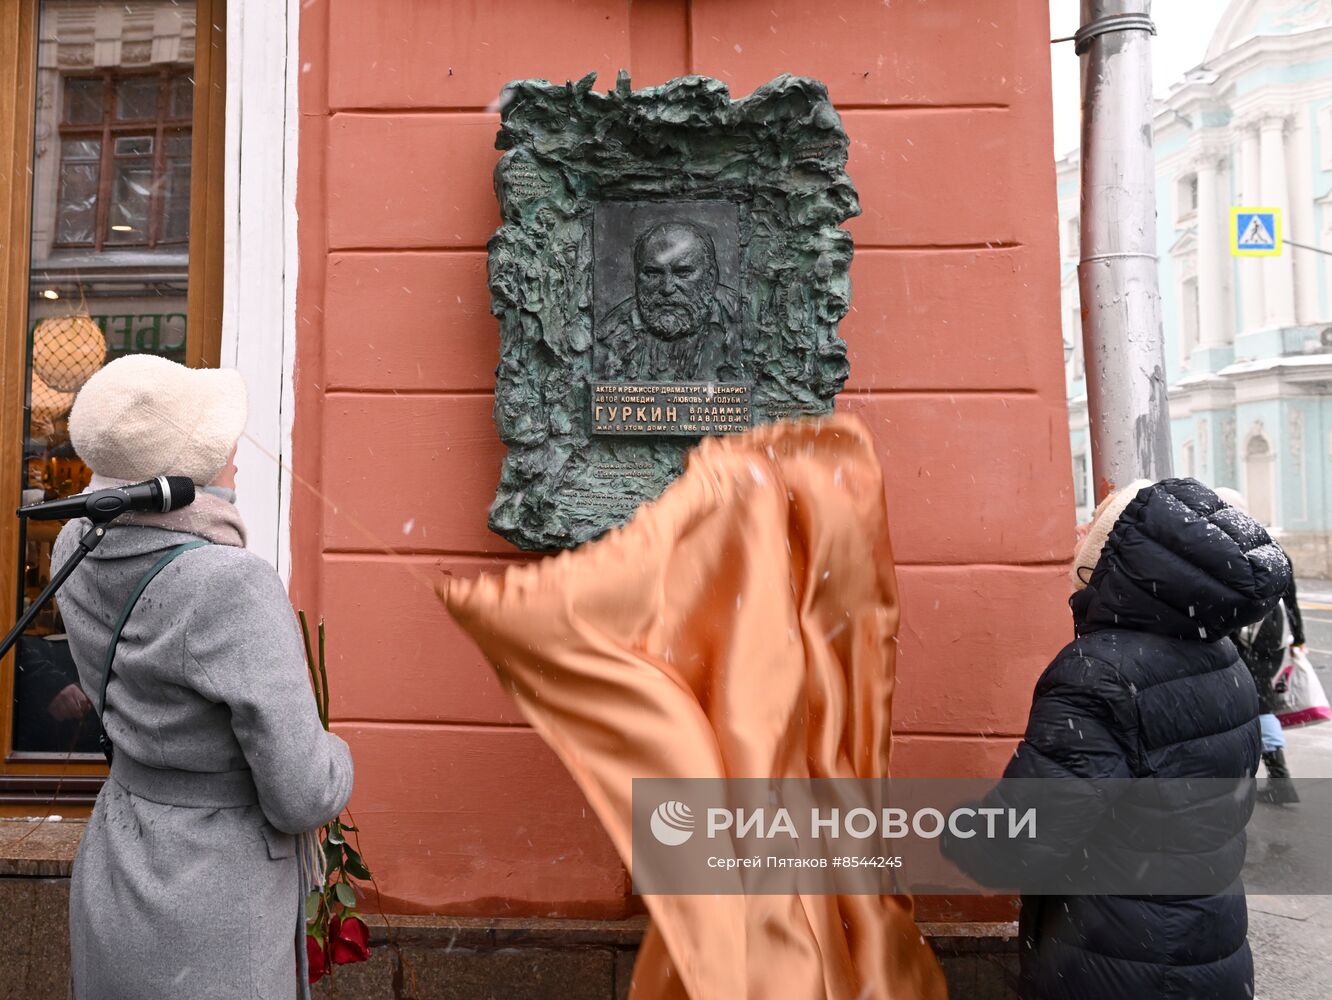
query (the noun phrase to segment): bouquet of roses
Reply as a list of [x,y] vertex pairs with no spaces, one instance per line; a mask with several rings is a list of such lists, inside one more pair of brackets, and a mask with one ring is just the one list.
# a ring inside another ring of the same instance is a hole
[[[368,960],[370,951],[368,928],[356,913],[358,893],[353,880],[372,881],[373,877],[358,851],[346,838],[346,833],[359,834],[357,827],[338,818],[329,823],[318,832],[326,872],[323,885],[310,893],[305,901],[309,979],[311,985],[331,971],[333,964],[345,964]],[[303,635],[306,657],[320,718],[326,730],[329,726],[329,702],[325,654],[325,633],[322,619],[318,626],[318,659],[312,653],[309,628],[303,611],[298,614]]]

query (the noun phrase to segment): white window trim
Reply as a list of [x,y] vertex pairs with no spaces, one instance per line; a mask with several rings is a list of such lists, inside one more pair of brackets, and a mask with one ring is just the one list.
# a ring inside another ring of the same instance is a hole
[[1282,531],[1279,523],[1282,518],[1280,468],[1275,438],[1263,428],[1261,421],[1255,421],[1255,425],[1244,438],[1242,448],[1238,456],[1238,474],[1241,485],[1241,491],[1251,502],[1254,495],[1254,485],[1250,479],[1248,450],[1254,439],[1261,439],[1267,447],[1267,454],[1263,458],[1271,502],[1270,521],[1266,526],[1270,533],[1275,536]]
[[1183,192],[1188,189],[1191,193],[1192,189],[1186,186],[1186,182],[1193,181],[1196,186],[1197,171],[1191,170],[1176,177],[1174,187],[1175,218],[1177,225],[1185,224],[1196,219],[1198,207],[1196,203],[1192,205],[1187,205],[1183,196]]
[[227,15],[224,272],[221,365],[236,368],[244,376],[249,394],[249,421],[238,449],[237,504],[247,525],[248,547],[274,565],[286,583],[290,575],[291,447],[297,268],[296,204],[298,37],[299,0],[229,0]]
[[[1195,270],[1185,270],[1178,282],[1179,321],[1178,332],[1179,359],[1181,367],[1188,368],[1193,353],[1201,344],[1200,304],[1198,300],[1198,277]],[[1191,283],[1193,289],[1192,293],[1188,292]],[[1193,300],[1190,304],[1190,293]]]

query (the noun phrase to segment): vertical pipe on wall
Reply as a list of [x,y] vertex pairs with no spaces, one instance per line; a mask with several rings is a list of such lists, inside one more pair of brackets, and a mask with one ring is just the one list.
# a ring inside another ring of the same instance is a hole
[[1153,110],[1150,55],[1150,0],[1082,0],[1082,26],[1076,36],[1076,50],[1082,58],[1081,254],[1079,273],[1093,466],[1097,500],[1136,478],[1160,479],[1171,475],[1172,461],[1156,249],[1155,166],[1152,145]]

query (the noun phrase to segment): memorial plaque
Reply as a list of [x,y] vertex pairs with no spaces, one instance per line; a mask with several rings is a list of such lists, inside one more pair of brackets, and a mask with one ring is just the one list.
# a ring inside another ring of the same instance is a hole
[[756,422],[829,411],[848,374],[847,351],[836,330],[849,305],[850,237],[838,226],[860,210],[846,173],[847,139],[822,83],[785,75],[736,102],[719,81],[692,76],[636,92],[622,73],[613,92],[593,92],[594,75],[563,86],[535,80],[509,84],[502,96],[496,188],[504,224],[488,244],[492,309],[501,322],[494,419],[508,449],[490,519],[492,529],[523,548],[569,548],[618,525],[680,473],[687,450],[702,436],[741,432]]

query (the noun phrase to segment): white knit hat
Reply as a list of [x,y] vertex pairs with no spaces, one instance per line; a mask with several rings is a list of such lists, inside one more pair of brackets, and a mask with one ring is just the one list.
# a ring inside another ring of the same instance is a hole
[[96,474],[107,478],[136,481],[160,475],[186,476],[200,486],[212,482],[223,468],[247,420],[247,398],[243,377],[233,369],[191,369],[156,355],[134,354],[115,359],[91,376],[78,393],[69,416],[69,434],[76,453]]
[[[1075,551],[1071,574],[1075,589],[1081,590],[1086,587],[1092,571],[1098,562],[1113,527],[1130,502],[1145,488],[1154,485],[1152,480],[1140,479],[1109,495],[1100,503],[1093,514],[1088,532]],[[1085,568],[1086,574],[1080,573]]]

